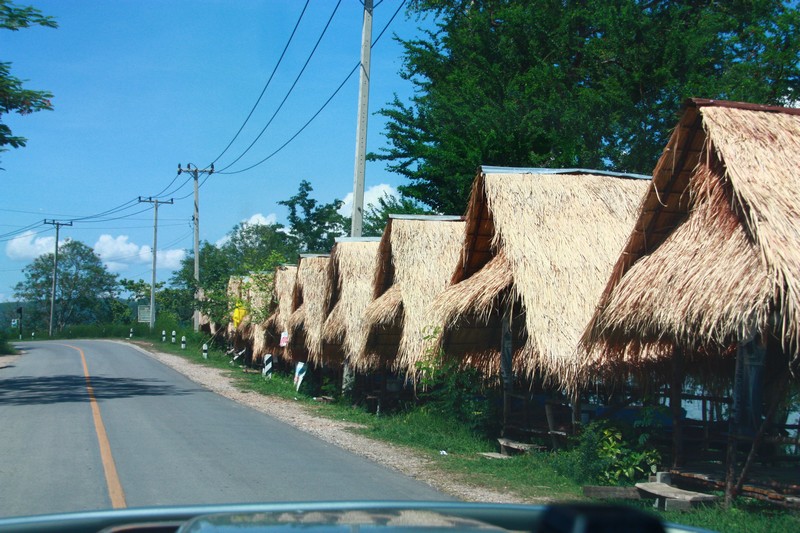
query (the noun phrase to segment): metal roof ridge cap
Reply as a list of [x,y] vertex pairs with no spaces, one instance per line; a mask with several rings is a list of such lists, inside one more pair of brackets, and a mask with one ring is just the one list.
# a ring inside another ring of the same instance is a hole
[[578,168],[555,168],[533,167],[512,167],[490,166],[480,166],[480,171],[484,174],[498,174],[502,173],[511,174],[540,174],[553,175],[562,174],[566,175],[573,174],[590,174],[633,179],[644,179],[651,180],[652,176],[643,174],[605,170]]
[[461,215],[421,215],[399,214],[388,214],[390,220],[419,220],[423,221],[427,220],[436,221],[463,221],[465,218]]
[[359,242],[379,242],[381,239],[381,237],[367,236],[369,237],[339,237],[335,238],[335,243]]

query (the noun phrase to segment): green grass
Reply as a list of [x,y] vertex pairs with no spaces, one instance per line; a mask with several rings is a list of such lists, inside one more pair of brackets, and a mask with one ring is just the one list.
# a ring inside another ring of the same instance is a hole
[[[795,512],[777,509],[764,503],[752,500],[739,500],[733,508],[726,510],[720,505],[699,507],[689,512],[658,512],[661,519],[665,521],[709,529],[721,532],[739,532],[756,533],[800,531],[800,515]],[[650,505],[644,502],[640,502],[641,506]]]
[[5,355],[12,355],[17,353],[13,346],[4,337],[0,336],[0,356]]

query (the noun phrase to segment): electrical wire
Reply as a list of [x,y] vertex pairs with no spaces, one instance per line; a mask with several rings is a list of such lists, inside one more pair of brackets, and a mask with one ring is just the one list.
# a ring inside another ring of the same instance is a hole
[[[281,146],[266,157],[258,162],[248,167],[234,171],[226,172],[224,171],[232,165],[229,165],[217,173],[228,175],[238,174],[252,169],[264,163],[281,151],[306,129],[327,106],[349,80],[362,64],[359,61],[340,84],[312,117],[293,135]],[[391,24],[407,1],[403,0],[395,11],[392,16],[372,43],[371,48],[375,46]]]
[[[180,174],[181,173],[176,173],[171,182],[163,189],[158,193],[154,195],[151,196],[154,198],[158,198],[164,195],[164,191],[168,190],[177,179]],[[165,194],[168,196],[170,193]]]
[[24,232],[20,234],[9,237],[8,238],[0,237],[0,243],[7,242],[14,240],[22,236],[28,236],[32,237],[49,231],[50,228],[44,228],[35,232],[28,230],[28,232]]
[[219,174],[232,175],[242,173],[250,170],[264,163],[276,155],[281,151],[305,130],[327,106],[344,86],[358,69],[361,63],[357,63],[347,76],[337,88],[310,119],[308,119],[304,125],[277,149],[263,159],[248,167],[239,170],[227,172],[220,171]]
[[252,142],[239,156],[226,166],[219,171],[225,171],[232,166],[248,153],[269,127],[293,91],[314,55],[318,47],[326,33],[340,5],[342,0],[339,0],[336,5],[318,39],[300,71],[281,102],[257,137]]
[[287,42],[284,47],[282,52],[258,98],[252,107],[246,118],[234,136],[222,152],[213,160],[211,164],[216,163],[227,151],[238,137],[252,116],[256,108],[259,104],[278,69],[293,39],[309,4],[310,0],[306,0],[305,4]]

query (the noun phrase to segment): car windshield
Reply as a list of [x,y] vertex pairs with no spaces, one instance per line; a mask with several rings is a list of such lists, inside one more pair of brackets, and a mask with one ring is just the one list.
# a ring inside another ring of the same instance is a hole
[[[151,518],[185,520],[203,513],[188,506],[235,513],[263,512],[274,527],[289,507],[251,507],[336,502],[319,516],[338,524],[401,524],[410,513],[453,514],[425,526],[455,529],[492,516],[484,526],[514,529],[530,517],[549,525],[644,519],[723,531],[800,530],[800,412],[797,370],[800,365],[800,260],[794,192],[800,191],[800,11],[795,2],[605,2],[474,0],[117,0],[0,0],[0,521],[66,513],[145,509]],[[190,527],[224,529],[240,518],[213,518]],[[336,516],[376,509],[388,514],[353,522]]]

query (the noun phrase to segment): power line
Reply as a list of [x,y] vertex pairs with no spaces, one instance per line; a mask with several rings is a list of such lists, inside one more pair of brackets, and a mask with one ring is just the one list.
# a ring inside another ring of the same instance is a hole
[[259,104],[279,67],[292,41],[309,4],[310,0],[306,0],[306,2],[287,42],[278,60],[262,90],[258,98],[252,107],[246,118],[234,136],[222,152],[213,160],[212,164],[217,162],[227,151],[238,137],[252,116],[256,108]]
[[357,63],[347,76],[337,88],[325,102],[309,120],[293,135],[277,149],[260,161],[248,167],[239,170],[227,172],[219,172],[222,174],[229,175],[238,174],[252,169],[262,164],[276,155],[281,151],[306,129],[327,106],[344,86],[358,69],[361,63]]
[[[356,64],[339,85],[322,105],[300,128],[300,129],[278,148],[263,159],[254,164],[245,168],[233,171],[224,171],[232,165],[232,164],[219,171],[220,174],[231,175],[242,173],[250,170],[264,163],[279,153],[304,131],[321,113],[325,109],[358,69],[361,65],[359,60]],[[384,34],[407,1],[403,0],[395,11],[392,16],[372,43],[371,48],[375,46]]]
[[274,120],[293,91],[311,60],[328,29],[342,1],[339,0],[336,5],[318,39],[300,71],[281,102],[262,130],[247,148],[234,160],[221,170],[225,170],[231,167],[243,157],[254,146]]

